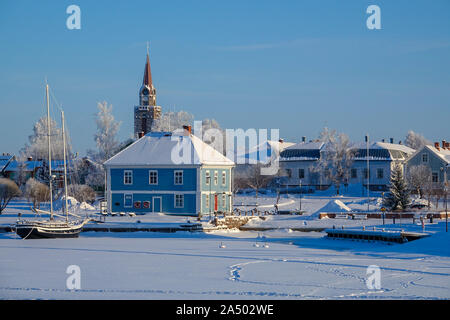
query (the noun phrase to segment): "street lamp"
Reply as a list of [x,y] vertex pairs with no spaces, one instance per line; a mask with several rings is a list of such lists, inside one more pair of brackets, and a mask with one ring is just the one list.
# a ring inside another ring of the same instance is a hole
[[300,178],[300,184],[299,182],[300,190],[299,205],[299,214],[301,214],[302,206],[302,181]]
[[448,232],[448,217],[447,202],[448,184],[447,178],[447,174],[448,164],[444,167],[446,168],[442,167],[441,166],[440,170],[443,171],[444,175],[444,184],[445,202],[446,222],[446,232]]

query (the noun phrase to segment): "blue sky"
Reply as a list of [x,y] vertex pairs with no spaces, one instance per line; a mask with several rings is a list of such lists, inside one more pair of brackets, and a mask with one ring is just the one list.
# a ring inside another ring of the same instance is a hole
[[[314,139],[325,125],[346,133],[355,141],[362,141],[367,131],[373,139],[394,137],[396,141],[403,140],[408,129],[422,133],[430,140],[449,139],[450,95],[450,0],[419,1],[255,1],[4,1],[0,2],[0,152],[16,153],[27,141],[33,125],[44,112],[44,80],[46,76],[58,100],[63,106],[75,151],[84,154],[88,148],[94,148],[95,116],[98,101],[106,101],[113,105],[115,118],[122,121],[119,138],[124,141],[133,131],[133,108],[138,102],[137,94],[142,80],[146,50],[146,42],[150,40],[150,55],[153,79],[157,92],[157,102],[166,110],[184,110],[194,114],[196,119],[215,118],[223,128],[279,128],[281,136],[287,140],[297,142],[303,136]],[[81,30],[67,30],[66,25],[66,7],[76,3],[81,9]],[[381,9],[381,30],[368,30],[366,26],[366,7],[376,3]]]

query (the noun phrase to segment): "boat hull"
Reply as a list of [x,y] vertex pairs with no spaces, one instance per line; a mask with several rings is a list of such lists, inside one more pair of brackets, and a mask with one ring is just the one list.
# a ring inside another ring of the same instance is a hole
[[59,225],[55,225],[51,226],[39,223],[19,224],[15,226],[15,231],[21,238],[26,239],[38,239],[61,238],[77,238],[82,230],[85,223],[83,222],[82,224],[70,225],[63,226]]

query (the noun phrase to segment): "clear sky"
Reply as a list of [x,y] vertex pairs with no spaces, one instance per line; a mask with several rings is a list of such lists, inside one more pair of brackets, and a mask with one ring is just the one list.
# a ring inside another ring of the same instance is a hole
[[[327,1],[323,0],[295,1],[236,0],[218,1],[64,1],[17,1],[1,0],[0,8],[0,152],[16,153],[26,142],[34,124],[44,113],[44,80],[46,76],[58,100],[64,108],[75,151],[84,154],[88,148],[94,148],[95,116],[99,100],[112,104],[115,117],[121,121],[120,140],[129,137],[133,131],[133,108],[137,101],[145,64],[146,42],[150,40],[150,53],[153,81],[157,91],[157,103],[167,110],[184,110],[194,114],[196,119],[215,118],[223,128],[279,128],[282,137],[295,143],[303,136],[314,139],[325,125],[346,133],[355,141],[362,141],[367,131],[372,139],[393,138],[403,141],[408,129],[421,133],[431,140],[450,139],[450,0],[418,1]],[[66,7],[76,3],[81,9],[81,30],[68,30]],[[373,3],[381,8],[381,30],[368,30],[366,8]]]

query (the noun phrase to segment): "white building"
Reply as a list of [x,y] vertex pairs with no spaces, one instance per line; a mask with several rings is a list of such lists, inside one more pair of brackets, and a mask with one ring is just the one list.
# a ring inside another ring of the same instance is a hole
[[[407,158],[414,153],[413,149],[400,144],[380,142],[376,142],[369,145],[369,170],[367,170],[367,149],[365,143],[357,144],[352,146],[355,155],[353,161],[347,180],[348,184],[361,184],[366,188],[368,181],[370,190],[385,191],[389,187],[391,170],[397,162],[403,165]],[[300,185],[318,189],[328,188],[331,184],[330,180],[327,176],[326,170],[317,170],[317,166],[319,161],[327,150],[327,145],[322,142],[302,142],[284,150],[280,156],[280,165],[287,175],[282,181],[283,186],[296,187]],[[369,174],[369,182],[367,177]]]

